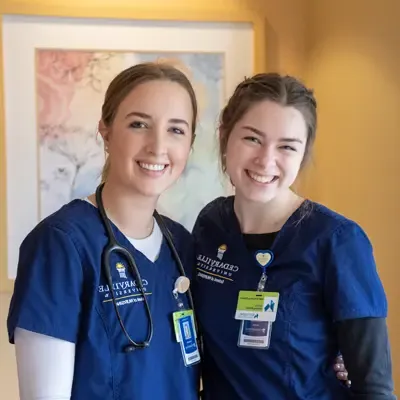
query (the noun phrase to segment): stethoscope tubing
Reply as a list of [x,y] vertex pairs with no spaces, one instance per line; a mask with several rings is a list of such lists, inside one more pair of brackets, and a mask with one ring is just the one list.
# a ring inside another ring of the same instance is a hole
[[[144,288],[140,273],[134,258],[126,248],[119,245],[112,229],[111,223],[107,216],[102,199],[102,191],[105,183],[101,183],[96,190],[96,201],[100,216],[108,237],[108,243],[105,248],[102,255],[102,268],[110,290],[115,311],[121,328],[129,343],[124,349],[125,352],[130,352],[137,349],[143,349],[149,346],[153,336],[154,330],[154,325],[150,308]],[[148,332],[146,340],[142,342],[136,342],[131,338],[124,325],[118,307],[113,287],[110,263],[110,259],[112,252],[117,252],[124,256],[128,262],[129,269],[133,275],[143,297],[148,321]],[[160,228],[164,238],[166,239],[173,256],[178,267],[179,272],[182,276],[186,276],[183,265],[177,250],[173,242],[172,237],[162,217],[154,210],[154,217]],[[194,323],[197,334],[198,341],[201,342],[197,320],[195,313],[193,298],[190,287],[186,293],[188,298],[190,308],[193,312]],[[201,351],[202,345],[199,346]]]

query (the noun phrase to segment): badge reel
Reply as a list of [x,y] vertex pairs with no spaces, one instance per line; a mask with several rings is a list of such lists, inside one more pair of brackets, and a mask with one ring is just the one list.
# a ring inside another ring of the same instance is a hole
[[258,284],[257,291],[240,291],[236,310],[235,319],[241,320],[239,334],[237,343],[239,347],[259,349],[268,349],[270,345],[271,334],[272,330],[272,325],[276,318],[279,299],[279,293],[273,292],[264,292],[265,286],[267,279],[266,269],[273,262],[273,252],[268,251],[257,251],[255,257],[258,264],[262,269],[262,274]]
[[181,276],[176,280],[174,289],[172,293],[177,302],[177,304],[179,311],[173,312],[173,321],[176,339],[180,344],[183,360],[186,367],[196,364],[200,361],[200,355],[197,343],[197,337],[194,320],[193,310],[185,309],[184,305],[179,295],[187,292],[190,286],[190,281],[186,276]]

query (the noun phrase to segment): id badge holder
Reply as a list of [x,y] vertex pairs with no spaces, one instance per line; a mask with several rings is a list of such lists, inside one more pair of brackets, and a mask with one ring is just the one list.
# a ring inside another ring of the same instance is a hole
[[279,293],[273,292],[247,291],[240,291],[235,316],[236,319],[241,321],[237,345],[241,347],[267,350],[270,345],[271,336],[273,323],[276,319],[279,297]]
[[173,313],[174,328],[177,342],[179,342],[184,363],[185,366],[187,367],[191,366],[200,362],[200,353],[198,348],[196,330],[195,331],[193,311],[191,310],[185,310],[183,311],[178,311]]
[[270,341],[272,329],[272,322],[258,321],[242,320],[241,322],[237,345],[240,347],[254,348],[261,349],[268,349],[270,345]]

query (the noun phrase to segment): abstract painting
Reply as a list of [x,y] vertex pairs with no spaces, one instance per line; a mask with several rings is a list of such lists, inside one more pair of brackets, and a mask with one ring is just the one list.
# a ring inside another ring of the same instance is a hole
[[101,172],[105,159],[103,142],[97,130],[104,94],[110,81],[122,70],[139,62],[160,60],[169,62],[186,73],[194,86],[199,103],[199,120],[196,139],[186,170],[177,183],[161,196],[158,207],[158,211],[183,224],[187,229],[191,230],[198,213],[205,204],[216,197],[225,194],[227,186],[219,168],[217,145],[217,121],[224,97],[224,53],[137,52],[83,51],[36,49],[36,89],[37,103],[39,175],[39,218],[43,219],[73,199],[82,198],[93,193],[100,180]]

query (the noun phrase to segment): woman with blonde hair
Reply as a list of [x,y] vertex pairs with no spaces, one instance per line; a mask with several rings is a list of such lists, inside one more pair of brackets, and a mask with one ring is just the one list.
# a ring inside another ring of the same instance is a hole
[[106,92],[99,127],[108,155],[101,184],[94,195],[68,203],[39,223],[27,236],[21,246],[16,280],[8,320],[8,327],[11,344],[15,342],[21,400],[66,399],[80,400],[113,399],[172,399],[193,400],[198,398],[200,357],[196,339],[196,328],[186,273],[192,270],[192,241],[190,233],[181,225],[156,213],[158,197],[177,180],[185,168],[194,139],[197,114],[197,103],[192,85],[182,72],[166,64],[144,63],[126,69],[113,79]]

